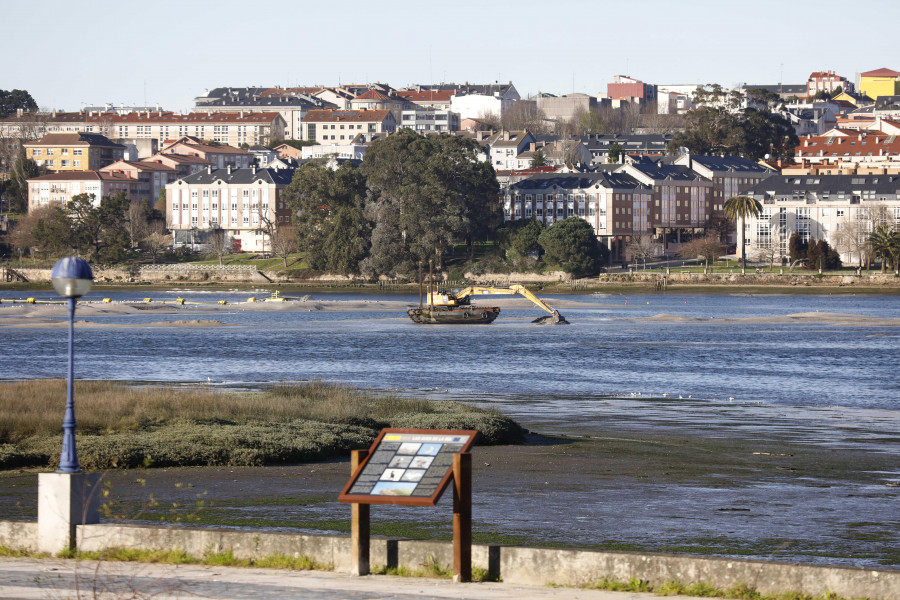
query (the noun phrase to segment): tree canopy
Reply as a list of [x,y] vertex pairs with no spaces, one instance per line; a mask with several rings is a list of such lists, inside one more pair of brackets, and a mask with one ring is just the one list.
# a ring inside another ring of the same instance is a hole
[[578,277],[582,277],[597,274],[608,257],[608,249],[599,243],[590,224],[582,218],[572,217],[554,223],[540,234],[539,243],[546,253],[545,260],[548,264],[558,265],[564,271]]
[[780,114],[772,111],[783,106],[777,94],[760,90],[749,90],[747,99],[748,107],[742,108],[743,98],[739,92],[723,90],[719,85],[712,85],[709,90],[702,86],[695,92],[694,101],[696,107],[684,115],[685,130],[676,134],[670,142],[669,149],[673,154],[683,147],[696,154],[724,154],[739,155],[752,160],[760,160],[768,154],[773,158],[792,162],[799,140],[789,120]]
[[5,118],[16,113],[18,109],[22,109],[27,112],[38,111],[38,106],[28,91],[15,89],[10,91],[0,89],[0,118]]
[[367,152],[360,169],[367,182],[372,219],[375,223],[369,265],[376,273],[413,273],[418,262],[434,258],[439,265],[457,240],[471,241],[488,233],[496,223],[496,207],[499,188],[491,165],[478,159],[481,149],[475,141],[448,135],[421,136],[411,130],[402,130],[396,134],[374,142]]

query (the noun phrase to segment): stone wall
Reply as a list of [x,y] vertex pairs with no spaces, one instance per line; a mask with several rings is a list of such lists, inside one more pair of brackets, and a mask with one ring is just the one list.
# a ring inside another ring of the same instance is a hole
[[[704,583],[723,590],[743,583],[764,594],[798,593],[819,596],[830,592],[846,598],[867,598],[871,600],[896,600],[900,584],[900,570],[843,567],[683,555],[585,551],[579,550],[473,545],[472,553],[473,567],[480,567],[507,583],[533,585],[551,584],[577,586],[595,583],[604,578],[626,582],[633,578],[657,585],[673,580],[686,584]],[[349,536],[300,534],[279,532],[108,524],[77,526],[78,549],[96,551],[112,547],[152,550],[180,549],[199,558],[206,553],[231,551],[236,558],[256,558],[273,555],[304,556],[342,572],[351,572]],[[421,569],[423,565],[435,562],[448,568],[452,566],[452,543],[375,538],[371,540],[371,566],[405,567],[412,570]],[[16,549],[32,550],[37,547],[37,523],[0,521],[0,546]]]

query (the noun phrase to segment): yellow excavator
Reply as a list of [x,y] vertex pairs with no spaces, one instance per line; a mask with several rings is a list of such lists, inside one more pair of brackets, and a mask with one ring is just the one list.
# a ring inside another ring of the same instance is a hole
[[535,319],[534,323],[566,324],[570,323],[558,312],[522,285],[517,284],[504,288],[471,286],[455,291],[433,291],[428,293],[428,305],[411,309],[407,312],[415,323],[490,323],[499,315],[500,307],[480,307],[470,304],[470,297],[478,295],[521,295],[530,300],[539,307],[549,313],[549,316]]

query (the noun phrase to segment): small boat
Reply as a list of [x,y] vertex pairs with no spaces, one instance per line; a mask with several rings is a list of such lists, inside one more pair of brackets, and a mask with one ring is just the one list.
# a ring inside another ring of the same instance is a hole
[[407,313],[414,322],[420,324],[488,324],[494,321],[500,313],[500,307],[483,307],[471,305],[450,307],[444,306],[426,306],[408,309]]

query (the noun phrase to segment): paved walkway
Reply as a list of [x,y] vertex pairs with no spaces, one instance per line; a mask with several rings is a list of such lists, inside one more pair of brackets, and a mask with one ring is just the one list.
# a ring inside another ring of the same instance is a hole
[[489,583],[456,584],[447,580],[378,576],[356,577],[329,572],[180,565],[62,560],[58,559],[19,559],[1,558],[0,563],[0,598],[11,600],[58,598],[78,598],[179,600],[189,598],[213,598],[219,600],[277,600],[300,597],[304,600],[441,599],[528,600],[532,599],[577,600],[658,600],[652,593],[613,592]]

